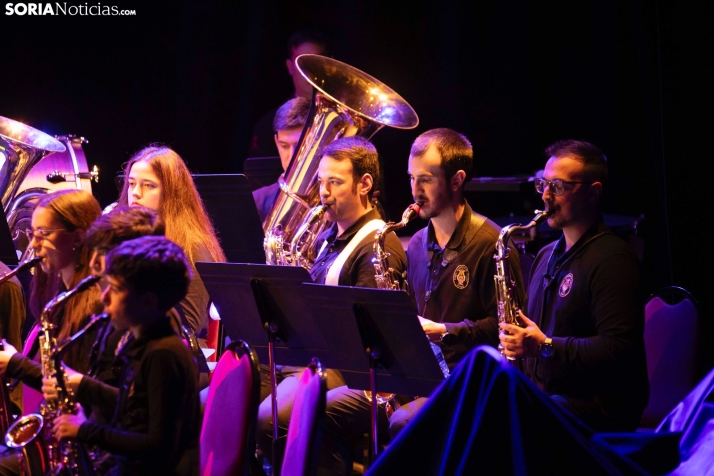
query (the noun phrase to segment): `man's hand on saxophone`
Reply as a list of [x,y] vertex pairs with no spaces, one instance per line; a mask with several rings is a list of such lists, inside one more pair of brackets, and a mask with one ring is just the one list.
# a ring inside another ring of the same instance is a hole
[[2,348],[0,351],[0,378],[4,377],[10,360],[17,352],[17,350],[3,338],[2,343]]
[[539,354],[539,350],[546,341],[547,337],[539,328],[535,323],[519,311],[519,318],[526,327],[520,327],[512,324],[502,323],[499,324],[500,329],[505,330],[507,333],[500,333],[499,337],[503,350],[503,355],[509,358],[524,358],[535,357]]
[[52,431],[55,438],[59,440],[66,438],[76,438],[78,434],[79,428],[87,419],[81,406],[78,402],[76,405],[77,409],[77,414],[62,414],[54,418]]

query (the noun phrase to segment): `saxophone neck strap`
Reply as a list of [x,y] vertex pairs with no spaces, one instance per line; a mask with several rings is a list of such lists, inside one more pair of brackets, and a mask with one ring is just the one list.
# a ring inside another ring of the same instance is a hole
[[371,233],[374,233],[382,227],[386,223],[380,219],[375,219],[366,223],[352,238],[347,245],[341,252],[330,267],[325,280],[325,285],[330,285],[337,286],[342,268],[349,257],[360,243]]

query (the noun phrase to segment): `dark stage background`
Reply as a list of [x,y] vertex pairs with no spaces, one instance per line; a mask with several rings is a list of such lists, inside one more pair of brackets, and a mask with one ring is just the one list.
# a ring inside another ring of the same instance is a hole
[[[318,27],[333,40],[334,57],[365,71],[397,90],[415,109],[422,121],[415,131],[382,130],[373,138],[385,165],[384,207],[394,219],[411,201],[406,171],[409,146],[417,134],[434,127],[450,127],[464,133],[474,143],[477,176],[530,175],[545,164],[544,147],[558,139],[575,138],[597,143],[609,158],[612,178],[605,201],[605,213],[642,217],[638,230],[645,243],[644,264],[649,292],[674,283],[694,292],[706,311],[707,335],[711,343],[711,267],[710,182],[706,164],[710,160],[712,60],[711,7],[703,2],[695,7],[680,2],[620,0],[561,2],[444,1],[418,7],[416,3],[324,1],[320,2],[195,1],[105,2],[101,4],[136,10],[136,17],[67,17],[9,16],[0,11],[4,45],[0,65],[0,114],[53,134],[78,134],[90,139],[85,149],[89,164],[101,167],[101,181],[94,189],[103,206],[117,198],[112,178],[133,152],[150,142],[165,142],[177,150],[195,174],[241,172],[252,126],[265,112],[289,99],[293,88],[284,66],[286,39],[297,27]],[[492,216],[521,210],[504,210],[507,199],[497,193],[469,196],[473,208]],[[536,196],[531,208],[542,205]]]

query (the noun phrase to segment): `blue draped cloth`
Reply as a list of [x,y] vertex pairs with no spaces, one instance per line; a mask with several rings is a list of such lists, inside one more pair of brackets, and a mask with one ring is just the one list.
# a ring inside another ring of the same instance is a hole
[[520,474],[646,474],[643,470],[628,458],[606,444],[595,446],[591,443],[592,431],[566,410],[560,407],[516,369],[493,348],[483,346],[470,351],[452,372],[449,378],[436,389],[422,409],[379,457],[367,473],[371,476],[400,474],[421,475]]
[[679,447],[681,464],[670,474],[680,476],[714,476],[714,368],[675,408],[660,424],[655,433],[682,432],[682,437]]

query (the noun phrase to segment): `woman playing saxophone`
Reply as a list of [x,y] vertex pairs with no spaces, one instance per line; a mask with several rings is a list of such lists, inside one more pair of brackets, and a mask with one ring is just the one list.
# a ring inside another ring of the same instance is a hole
[[[41,260],[32,281],[29,306],[34,315],[39,317],[43,308],[56,295],[74,287],[90,274],[89,264],[90,253],[85,241],[86,231],[101,212],[100,206],[90,193],[80,190],[68,190],[48,194],[38,201],[32,216],[31,227],[27,232],[31,247]],[[33,349],[33,344],[41,330],[37,325],[30,333],[26,347],[30,355],[26,356],[19,352],[11,345],[6,345],[0,353],[0,376],[19,379],[23,384],[23,405],[25,413],[34,411],[41,401],[42,368],[35,359],[40,356]],[[102,306],[98,303],[99,289],[95,286],[70,301],[62,308],[48,314],[48,321],[53,327],[53,337],[61,341],[78,331]],[[64,359],[73,368],[85,371],[88,367],[88,351],[93,338],[89,337],[72,349]],[[0,460],[0,467],[18,468],[16,455],[7,452]]]

